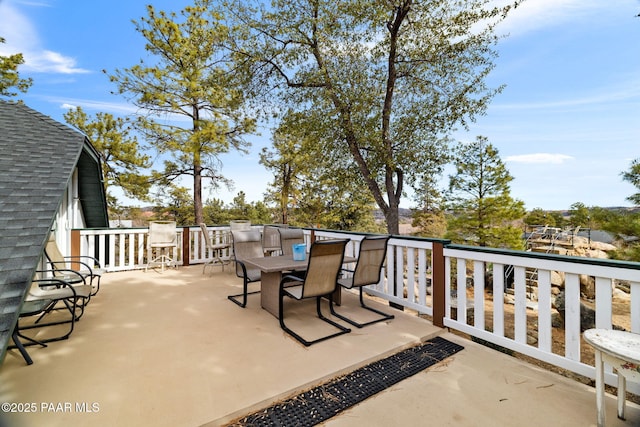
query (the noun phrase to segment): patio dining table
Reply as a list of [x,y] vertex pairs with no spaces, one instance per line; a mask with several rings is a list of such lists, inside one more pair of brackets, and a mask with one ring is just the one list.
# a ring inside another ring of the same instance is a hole
[[[302,260],[294,260],[292,254],[287,255],[273,256],[250,258],[244,260],[245,264],[261,270],[261,307],[277,318],[279,317],[279,286],[284,272],[295,271],[302,271],[306,270],[308,263],[308,259]],[[338,286],[333,298],[334,302],[340,305],[340,287]],[[343,264],[355,262],[357,259],[354,257],[345,256],[343,260]]]

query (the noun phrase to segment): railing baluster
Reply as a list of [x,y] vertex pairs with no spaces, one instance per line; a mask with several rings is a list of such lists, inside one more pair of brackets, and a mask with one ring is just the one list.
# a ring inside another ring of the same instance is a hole
[[551,272],[548,270],[543,270],[539,269],[538,274],[538,348],[543,351],[548,352],[552,352],[552,334],[551,311]]

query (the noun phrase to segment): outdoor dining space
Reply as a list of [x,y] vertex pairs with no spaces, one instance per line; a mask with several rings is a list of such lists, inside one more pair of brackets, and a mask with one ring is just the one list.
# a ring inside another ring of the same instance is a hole
[[[3,411],[0,421],[10,426],[108,426],[117,425],[162,426],[239,425],[245,417],[314,387],[423,342],[439,337],[463,347],[461,351],[353,406],[321,424],[333,426],[362,425],[519,425],[587,426],[596,424],[595,389],[523,362],[433,326],[429,320],[372,300],[367,304],[395,315],[393,320],[379,322],[307,347],[282,330],[276,317],[261,307],[260,294],[249,294],[244,309],[228,300],[229,295],[242,293],[244,283],[231,268],[213,267],[203,273],[201,264],[168,269],[106,273],[102,278],[100,292],[91,300],[69,340],[50,343],[47,347],[28,347],[35,364],[28,366],[17,350],[10,350],[0,370],[0,402],[15,402],[15,411]],[[313,299],[298,301],[288,298],[285,307],[288,326],[307,337],[321,336],[333,327],[318,320]],[[638,425],[640,409],[630,402],[626,409],[626,421],[615,418],[616,398],[607,394],[608,426]],[[340,313],[357,318],[363,316],[357,293],[343,291]],[[250,284],[249,291],[260,289],[260,282]]]

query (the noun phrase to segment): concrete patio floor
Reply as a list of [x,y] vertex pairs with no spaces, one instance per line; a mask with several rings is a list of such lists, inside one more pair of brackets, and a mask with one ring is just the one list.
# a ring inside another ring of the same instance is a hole
[[[323,424],[329,426],[453,425],[458,426],[595,426],[595,389],[533,366],[434,327],[429,321],[397,311],[394,321],[373,325],[307,348],[282,331],[276,318],[260,308],[260,295],[252,295],[245,310],[227,300],[226,295],[240,292],[241,282],[227,267],[223,274],[218,266],[203,275],[199,265],[163,271],[109,273],[103,277],[100,293],[94,297],[69,340],[51,343],[47,348],[28,347],[35,364],[27,366],[16,350],[9,350],[0,371],[0,402],[14,403],[13,409],[35,409],[28,413],[0,413],[0,426],[219,426],[304,390],[437,335],[466,347],[461,352],[351,408]],[[317,321],[314,304],[290,302],[286,309],[288,325],[308,337],[326,332],[325,325]],[[640,426],[640,407],[627,402],[627,421],[617,420],[614,396],[607,396],[607,426]],[[357,310],[357,298],[348,294],[340,310],[347,313]]]

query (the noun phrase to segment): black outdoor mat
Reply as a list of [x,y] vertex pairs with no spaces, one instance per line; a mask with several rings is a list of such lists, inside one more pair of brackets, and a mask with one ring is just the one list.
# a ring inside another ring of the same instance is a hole
[[423,370],[462,350],[463,347],[440,337],[436,337],[418,346],[410,348],[368,365],[267,408],[251,414],[233,423],[234,426],[313,426],[334,416],[342,411]]

